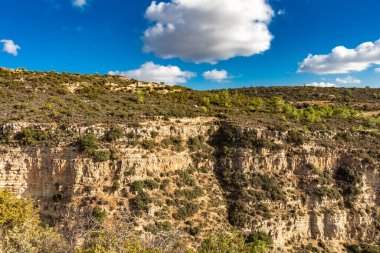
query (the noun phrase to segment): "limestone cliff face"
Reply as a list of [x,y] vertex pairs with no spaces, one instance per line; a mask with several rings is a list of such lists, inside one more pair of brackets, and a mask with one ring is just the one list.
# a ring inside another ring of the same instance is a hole
[[[309,133],[305,140],[289,139],[289,132],[270,131],[266,128],[250,127],[219,123],[214,119],[201,119],[146,122],[134,127],[120,126],[125,136],[114,142],[101,142],[99,150],[113,150],[117,155],[109,161],[99,162],[79,151],[75,142],[79,136],[94,132],[100,141],[109,129],[106,125],[86,126],[68,126],[64,128],[53,125],[36,125],[40,129],[48,131],[57,138],[49,143],[40,142],[34,145],[20,145],[13,141],[0,144],[0,188],[10,190],[22,196],[31,196],[37,199],[45,216],[58,217],[69,207],[82,212],[99,206],[110,214],[119,214],[134,217],[139,221],[140,228],[149,231],[158,224],[170,223],[172,227],[183,229],[193,236],[200,236],[207,231],[233,225],[244,231],[266,231],[273,237],[275,243],[274,252],[286,251],[295,246],[309,243],[342,251],[343,243],[360,241],[375,242],[379,240],[380,216],[380,190],[379,157],[365,156],[365,147],[352,147],[322,145],[320,138],[332,140],[336,133],[325,134],[323,138]],[[4,124],[1,130],[16,133],[32,125],[24,123]]]
[[[263,230],[271,234],[279,251],[284,250],[284,246],[292,247],[302,241],[306,243],[312,240],[319,241],[337,251],[343,251],[342,245],[346,242],[359,240],[371,242],[378,241],[380,232],[379,228],[380,180],[379,161],[378,156],[368,157],[364,147],[327,147],[323,145],[312,136],[302,143],[288,143],[287,135],[276,132],[269,134],[261,129],[243,128],[228,126],[221,130],[220,137],[228,152],[219,151],[219,164],[217,170],[223,183],[230,209],[237,213],[230,215],[235,223],[245,229]],[[251,135],[255,136],[247,142],[254,142],[247,145],[246,137]],[[247,216],[244,222],[235,217]],[[334,141],[334,133],[326,138]],[[350,173],[355,173],[355,180],[351,179]],[[261,185],[263,180],[268,185]],[[268,141],[263,145],[262,140]],[[233,136],[226,140],[226,136]],[[247,204],[243,206],[241,200]],[[285,247],[285,251],[290,249]]]

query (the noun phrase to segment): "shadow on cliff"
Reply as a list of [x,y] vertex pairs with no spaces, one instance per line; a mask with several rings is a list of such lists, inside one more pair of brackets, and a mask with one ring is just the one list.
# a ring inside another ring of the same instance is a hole
[[74,193],[74,187],[76,175],[74,163],[78,153],[74,150],[69,150],[65,149],[57,151],[48,146],[44,146],[42,147],[24,147],[24,152],[29,155],[23,160],[27,172],[26,179],[26,188],[23,194],[25,196],[31,196],[38,201],[43,215],[55,216],[64,211],[66,204],[70,202]]
[[248,186],[246,178],[242,170],[238,169],[239,164],[237,164],[239,154],[235,151],[240,147],[245,147],[245,140],[250,137],[242,138],[239,128],[229,121],[221,121],[218,130],[211,135],[208,144],[214,148],[214,152],[213,156],[215,160],[214,172],[217,179],[223,192],[224,198],[226,199],[228,220],[231,225],[237,227],[246,227],[249,221],[248,210],[246,203],[248,201],[243,193],[243,189]]

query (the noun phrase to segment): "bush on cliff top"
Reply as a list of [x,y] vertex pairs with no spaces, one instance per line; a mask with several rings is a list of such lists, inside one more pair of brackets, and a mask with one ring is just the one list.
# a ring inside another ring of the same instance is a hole
[[15,139],[21,142],[22,144],[27,145],[32,145],[42,141],[45,141],[49,139],[49,133],[43,130],[35,128],[25,128],[18,133],[16,134]]
[[78,142],[79,146],[79,150],[82,152],[89,154],[91,153],[98,148],[98,145],[96,137],[93,133],[89,133],[89,134],[83,136],[79,138]]

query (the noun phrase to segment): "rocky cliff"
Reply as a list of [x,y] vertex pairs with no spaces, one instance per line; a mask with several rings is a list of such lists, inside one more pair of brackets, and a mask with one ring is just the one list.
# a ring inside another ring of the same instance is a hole
[[[364,242],[373,243],[379,241],[380,229],[380,176],[378,136],[366,131],[357,131],[348,137],[346,131],[331,131],[323,130],[311,132],[305,129],[291,130],[258,124],[252,124],[218,120],[214,118],[181,119],[146,121],[134,126],[118,125],[73,125],[39,124],[20,122],[1,125],[3,140],[0,146],[0,188],[7,189],[22,196],[31,196],[37,199],[43,215],[49,221],[58,219],[69,209],[83,214],[98,209],[107,214],[107,219],[117,216],[127,217],[135,223],[138,230],[153,234],[176,229],[189,244],[196,244],[199,239],[210,231],[233,227],[245,232],[265,231],[274,239],[273,252],[286,252],[299,248],[323,249],[327,251],[344,252],[343,244]],[[90,153],[87,149],[88,141],[80,143],[82,137],[91,134],[96,137],[96,144]]]

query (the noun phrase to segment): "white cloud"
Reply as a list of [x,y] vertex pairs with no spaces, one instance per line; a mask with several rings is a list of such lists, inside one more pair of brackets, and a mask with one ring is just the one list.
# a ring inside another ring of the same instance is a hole
[[203,73],[203,77],[207,80],[215,81],[218,82],[222,82],[230,78],[230,77],[227,71],[225,70],[219,70],[215,69],[213,70],[207,71]]
[[77,7],[82,8],[86,5],[87,5],[87,0],[73,0],[72,2],[73,6]]
[[204,62],[211,63],[215,63],[221,60],[226,60],[238,56],[250,56],[261,53],[269,49],[273,37],[269,31],[268,26],[274,14],[274,12],[266,0],[171,0],[171,2],[159,2],[153,1],[150,6],[146,11],[145,16],[149,21],[154,22],[154,25],[148,28],[144,33],[143,39],[145,52],[153,52],[158,56],[164,58],[180,58],[184,60],[199,63]]
[[309,83],[305,84],[305,86],[320,87],[337,87],[337,85],[333,83],[325,82],[311,82],[313,83]]
[[336,82],[343,84],[361,84],[362,82],[362,81],[351,76],[347,76],[346,78],[338,78],[337,77]]
[[164,82],[169,85],[185,83],[191,78],[196,76],[196,74],[192,72],[186,71],[182,71],[179,67],[170,65],[168,66],[157,65],[152,62],[147,62],[138,69],[126,71],[110,71],[109,74],[114,75],[118,75],[125,76],[136,79],[141,81],[154,82]]
[[280,15],[285,15],[286,14],[286,10],[284,9],[279,9],[277,13],[277,15],[282,16]]
[[373,70],[377,73],[380,73],[380,68],[375,68],[375,70]]
[[367,42],[363,43],[354,49],[348,49],[343,46],[339,46],[333,49],[331,53],[326,55],[309,55],[300,65],[298,72],[307,72],[319,74],[343,74],[353,72],[357,72],[362,71],[367,69],[373,65],[380,65],[380,40],[373,42]]
[[2,51],[13,55],[16,56],[18,55],[18,51],[22,48],[20,46],[14,43],[14,41],[5,39],[1,40],[0,41],[2,44],[3,42],[3,47]]

